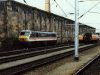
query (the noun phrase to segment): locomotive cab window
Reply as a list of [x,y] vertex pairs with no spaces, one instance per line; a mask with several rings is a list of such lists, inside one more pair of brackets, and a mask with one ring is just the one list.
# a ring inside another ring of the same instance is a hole
[[29,35],[31,33],[29,32],[21,32],[20,35]]
[[30,36],[31,37],[36,37],[36,34],[32,32]]

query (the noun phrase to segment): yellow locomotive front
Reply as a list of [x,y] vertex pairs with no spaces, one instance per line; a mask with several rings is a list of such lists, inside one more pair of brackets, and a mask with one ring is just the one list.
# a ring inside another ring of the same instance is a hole
[[28,42],[29,41],[30,31],[21,31],[21,32],[18,39],[20,42]]

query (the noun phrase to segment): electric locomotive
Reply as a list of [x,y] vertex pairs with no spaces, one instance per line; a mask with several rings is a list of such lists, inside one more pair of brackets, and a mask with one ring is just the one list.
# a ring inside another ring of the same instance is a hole
[[85,42],[83,41],[84,39],[84,34],[86,33],[80,33],[79,36],[79,42]]
[[98,35],[99,34],[91,33],[80,33],[79,36],[79,41],[82,42],[80,41],[87,43],[92,42],[90,43],[94,42],[97,42],[99,38]]
[[34,43],[34,44],[41,43],[46,43],[44,42],[49,43],[56,43],[57,39],[56,34],[56,32],[46,32],[40,31],[26,30],[22,30],[20,33],[18,40],[22,43],[29,43],[27,44]]
[[100,40],[100,33],[95,33],[98,34],[99,42]]
[[95,33],[93,35],[92,33],[91,40],[92,41],[97,42],[99,39],[99,35]]

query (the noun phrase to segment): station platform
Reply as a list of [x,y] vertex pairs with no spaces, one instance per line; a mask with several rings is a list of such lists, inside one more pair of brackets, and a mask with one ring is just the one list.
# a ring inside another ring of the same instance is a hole
[[90,61],[94,58],[99,54],[100,54],[100,46],[95,47],[93,48],[80,53],[79,54],[79,61],[75,61],[74,58],[74,54],[73,56],[68,58],[65,64],[62,65],[51,71],[46,74],[47,75],[73,75],[80,69],[84,66]]

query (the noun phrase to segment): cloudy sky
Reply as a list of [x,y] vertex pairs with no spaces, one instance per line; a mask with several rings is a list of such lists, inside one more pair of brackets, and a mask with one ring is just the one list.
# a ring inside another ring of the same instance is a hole
[[[97,29],[96,32],[100,32],[100,4],[98,0],[93,1],[95,0],[93,0],[81,2],[79,2],[79,0],[77,0],[78,2],[78,7],[79,13],[78,11],[79,15],[78,17],[81,17],[79,16],[83,15],[83,17],[79,18],[79,22],[83,23],[96,28]],[[51,12],[58,15],[62,16],[70,19],[75,20],[75,15],[73,14],[69,14],[71,13],[75,13],[75,0],[56,0],[56,2],[53,0],[50,1],[51,8]],[[45,10],[45,0],[25,0],[27,3],[29,5],[40,9]],[[22,3],[24,3],[24,1],[22,0],[15,0]],[[62,9],[62,10],[58,7],[60,6]],[[65,14],[61,11],[63,10],[65,13]],[[57,4],[58,2],[58,6]],[[67,17],[66,16],[67,14]]]

